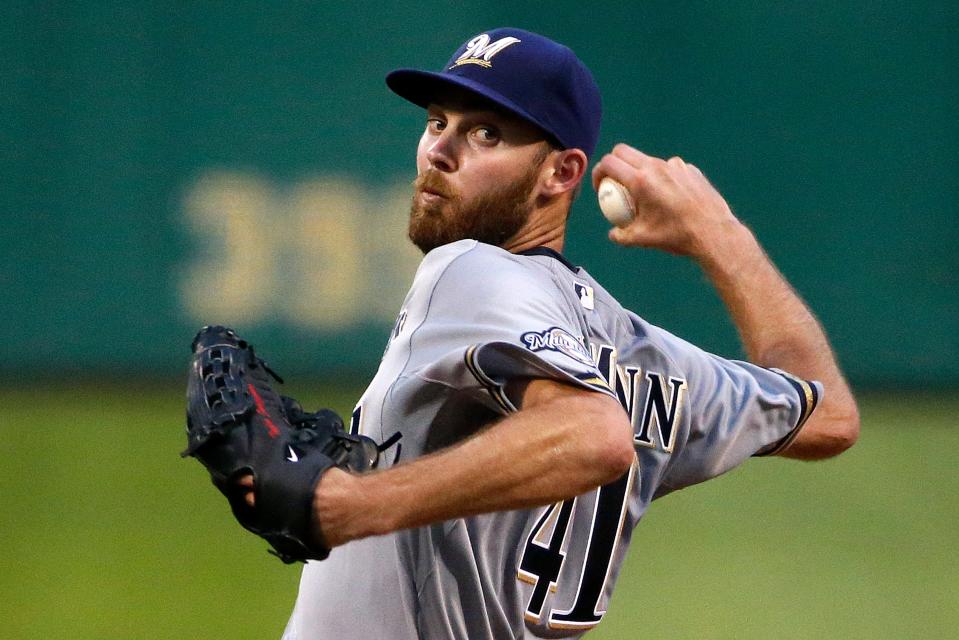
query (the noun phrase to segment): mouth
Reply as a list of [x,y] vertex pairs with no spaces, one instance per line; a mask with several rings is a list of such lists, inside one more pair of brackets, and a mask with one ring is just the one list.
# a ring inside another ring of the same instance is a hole
[[445,193],[434,188],[424,188],[420,190],[420,194],[428,198],[433,199],[444,199],[448,197]]
[[416,208],[423,214],[438,214],[447,207],[450,201],[449,195],[444,191],[434,186],[421,186],[416,189],[414,201]]
[[427,173],[419,176],[415,182],[417,196],[429,201],[434,201],[444,199],[450,199],[452,196],[450,189],[445,185],[443,179],[436,175],[431,173]]
[[441,194],[428,189],[417,190],[416,199],[419,203],[420,206],[430,207],[433,206],[438,205],[446,200],[447,198]]

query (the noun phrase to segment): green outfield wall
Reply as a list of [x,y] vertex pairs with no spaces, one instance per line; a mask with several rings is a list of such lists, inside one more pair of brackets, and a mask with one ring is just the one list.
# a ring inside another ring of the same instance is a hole
[[[369,375],[374,369],[419,257],[403,236],[422,113],[387,92],[382,76],[399,65],[437,68],[462,41],[489,27],[511,25],[540,31],[572,46],[593,70],[605,96],[602,150],[621,140],[660,156],[679,155],[701,166],[821,318],[852,380],[859,386],[959,386],[959,4],[942,2],[693,2],[551,3],[459,2],[454,10],[431,3],[168,3],[129,1],[4,3],[0,16],[2,138],[0,208],[0,377],[19,380],[47,373],[56,362],[87,373],[136,379],[181,372],[195,328],[209,322],[229,323],[254,340],[279,370],[296,374]],[[631,309],[674,332],[723,355],[740,356],[734,329],[698,269],[678,257],[612,247],[589,188],[575,205],[567,255],[586,267]]]

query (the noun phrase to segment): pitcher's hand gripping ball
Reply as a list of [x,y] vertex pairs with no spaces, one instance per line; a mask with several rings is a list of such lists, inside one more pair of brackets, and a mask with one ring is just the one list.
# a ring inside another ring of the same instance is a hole
[[625,227],[635,218],[635,207],[632,197],[625,186],[609,177],[604,177],[600,182],[597,192],[597,196],[601,211],[608,221],[618,227]]
[[[312,500],[315,486],[324,472],[334,466],[354,472],[368,471],[377,465],[381,448],[370,438],[348,434],[339,415],[327,409],[307,414],[294,399],[281,396],[272,388],[271,380],[283,382],[255,353],[253,347],[229,328],[208,325],[199,331],[192,343],[193,358],[187,388],[187,425],[188,447],[181,455],[195,457],[208,469],[214,484],[227,497],[235,517],[245,528],[267,540],[273,548],[272,552],[287,563],[328,557],[329,549],[314,531],[312,525]],[[248,506],[237,480],[248,473],[254,477],[255,507]]]

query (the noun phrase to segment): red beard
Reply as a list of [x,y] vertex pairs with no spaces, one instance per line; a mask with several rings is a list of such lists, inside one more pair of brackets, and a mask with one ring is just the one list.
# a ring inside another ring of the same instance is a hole
[[[467,238],[501,247],[520,230],[527,221],[533,208],[530,195],[536,183],[541,163],[535,163],[528,172],[517,181],[480,195],[472,201],[466,202],[446,182],[441,171],[430,169],[419,175],[414,182],[414,195],[411,208],[408,234],[411,240],[424,254],[439,246]],[[425,191],[437,194],[443,198],[428,202],[421,202],[419,195]]]

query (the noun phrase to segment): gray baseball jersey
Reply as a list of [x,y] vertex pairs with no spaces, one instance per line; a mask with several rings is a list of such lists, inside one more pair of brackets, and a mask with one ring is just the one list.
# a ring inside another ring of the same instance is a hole
[[714,356],[625,310],[581,268],[573,267],[556,253],[543,248],[519,255],[466,239],[434,250],[424,258],[400,313],[378,371],[353,413],[353,428],[380,441],[400,431],[401,445],[385,453],[389,465],[453,444],[516,409],[504,386],[513,377],[551,378],[615,397],[627,411],[633,425],[636,456],[632,469],[619,480],[575,498],[541,508],[484,514],[353,542],[335,549],[325,562],[309,562],[303,571],[297,600],[284,639],[436,639],[577,638],[601,621],[627,551],[633,530],[651,501],[672,491],[717,476],[754,455],[772,454],[788,444],[813,410],[821,393],[820,385],[777,371]]

